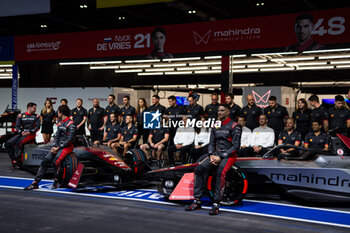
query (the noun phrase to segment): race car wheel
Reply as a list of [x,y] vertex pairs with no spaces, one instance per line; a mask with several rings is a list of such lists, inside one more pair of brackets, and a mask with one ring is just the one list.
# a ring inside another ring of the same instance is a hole
[[147,164],[147,160],[146,156],[142,150],[138,149],[131,149],[126,152],[125,158],[125,162],[134,172],[137,176],[141,175],[150,170],[148,165]]
[[62,187],[67,187],[68,184],[74,173],[77,168],[78,164],[78,159],[75,153],[71,153],[61,162],[61,166],[58,179],[61,186]]
[[[236,166],[232,166],[228,172],[226,174],[226,181],[222,197],[221,204],[224,205],[234,205],[242,201],[247,191],[248,186],[248,182],[246,176],[242,170],[238,167]],[[211,176],[209,176],[207,182],[207,187],[209,195],[208,195],[212,200],[214,195],[215,179],[215,175]]]

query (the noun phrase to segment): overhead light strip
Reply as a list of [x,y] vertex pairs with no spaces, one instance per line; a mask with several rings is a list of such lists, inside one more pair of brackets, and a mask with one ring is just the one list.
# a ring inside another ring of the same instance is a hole
[[136,73],[144,71],[141,69],[130,69],[128,70],[115,70],[115,73]]
[[186,61],[195,60],[199,60],[202,58],[200,57],[189,57],[185,58],[173,58],[163,59],[164,62],[179,61]]
[[331,49],[319,50],[305,51],[302,53],[306,54],[315,53],[319,53],[334,52],[341,52],[350,51],[350,48],[344,48],[340,49]]

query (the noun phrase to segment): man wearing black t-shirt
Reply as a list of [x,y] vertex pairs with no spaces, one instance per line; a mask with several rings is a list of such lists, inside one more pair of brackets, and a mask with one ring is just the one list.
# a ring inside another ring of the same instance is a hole
[[[310,118],[311,123],[315,121],[321,122],[322,125],[323,123],[323,128],[325,132],[328,132],[329,123],[328,122],[328,114],[327,110],[324,106],[320,104],[319,99],[320,98],[316,95],[311,95],[313,96],[310,96],[308,100],[309,100],[310,104],[314,109],[312,111],[311,116],[311,120]],[[313,130],[311,129],[310,129],[311,131]]]
[[[286,130],[281,132],[279,135],[278,140],[278,145],[284,144],[286,145],[290,145],[299,146],[302,140],[301,139],[301,135],[299,132],[295,131],[295,122],[293,118],[288,118],[286,121]],[[293,148],[281,148],[280,150],[280,154],[287,157],[291,156],[293,157],[298,156],[299,151]]]
[[91,138],[92,142],[96,145],[100,145],[103,138],[103,133],[106,122],[104,119],[105,115],[105,113],[104,109],[100,107],[98,98],[94,98],[93,101],[93,108],[90,109],[88,113],[88,128],[90,131]]
[[230,106],[230,116],[229,114],[230,119],[231,119],[236,122],[238,121],[238,116],[240,115],[241,107],[234,103],[234,95],[231,93],[227,93],[225,98],[226,104],[229,104]]
[[346,133],[347,129],[350,128],[350,110],[347,109],[344,105],[346,104],[345,101],[344,97],[340,95],[336,95],[338,96],[335,96],[335,103],[333,108],[328,109],[329,123],[329,130],[332,130],[337,129],[337,132],[344,133]]
[[[168,99],[169,106],[165,111],[164,117],[166,120],[173,121],[178,121],[182,119],[182,116],[180,115],[184,114],[184,108],[181,106],[177,105],[176,101],[176,97],[172,95],[173,96],[169,96]],[[173,144],[173,140],[175,136],[177,128],[178,127],[174,127],[172,123],[169,130],[169,140],[170,144]]]
[[119,151],[120,148],[123,148],[123,152],[122,156],[124,157],[128,149],[132,148],[135,146],[137,139],[138,132],[137,127],[134,126],[132,119],[133,119],[132,116],[126,116],[125,121],[125,128],[124,126],[121,130],[121,137],[119,143],[114,143],[115,145],[114,149],[115,151]]
[[188,98],[189,105],[185,107],[185,114],[187,114],[189,119],[199,119],[204,115],[204,111],[202,106],[197,104],[197,100],[194,95],[189,95]]
[[73,121],[77,128],[77,132],[76,135],[84,135],[86,134],[85,127],[85,123],[87,120],[87,110],[82,106],[83,102],[84,101],[80,98],[79,97],[76,101],[76,105],[77,107],[71,110],[71,115],[70,117]]
[[253,95],[249,94],[251,95],[247,95],[247,106],[243,107],[241,110],[240,115],[242,115],[245,117],[246,121],[246,127],[247,127],[251,130],[253,130],[258,127],[259,127],[259,117],[262,112],[261,108],[257,107],[254,102],[254,98]]
[[117,118],[115,113],[111,113],[110,116],[110,121],[106,123],[106,130],[103,139],[103,145],[106,145],[112,149],[113,149],[113,145],[120,140],[121,136],[121,130],[120,126],[117,122]]
[[[114,101],[115,101],[115,96],[112,94],[111,93],[108,97],[108,103],[109,103],[105,110],[106,115],[107,119],[107,123],[110,122],[110,115],[113,113],[118,117],[121,115],[121,111],[119,107],[116,105]],[[117,124],[119,119],[117,118]]]
[[211,96],[211,104],[208,104],[205,108],[205,113],[208,117],[208,119],[212,119],[216,120],[218,115],[218,109],[219,105],[218,100],[218,95],[217,93],[213,93]]
[[166,108],[162,105],[159,103],[160,99],[161,98],[157,95],[153,95],[152,98],[152,104],[153,105],[149,106],[148,111],[152,112],[156,112],[158,111],[160,112],[158,113],[165,114],[165,112]]
[[310,132],[306,135],[305,140],[304,147],[307,148],[319,150],[328,151],[329,145],[329,139],[328,135],[322,132],[321,131],[322,126],[321,122],[315,121],[313,121],[312,124],[312,128],[313,132]]
[[281,131],[282,132],[284,128],[284,120],[289,116],[286,108],[282,106],[277,103],[277,99],[274,95],[269,98],[269,106],[265,108],[264,107],[263,113],[267,116],[268,120],[268,126],[274,130],[275,134],[275,142],[277,142],[278,137]]
[[120,121],[123,128],[126,124],[125,122],[126,116],[131,116],[134,122],[136,122],[136,109],[132,106],[130,104],[130,97],[128,96],[124,96],[123,98],[123,102],[124,106],[121,109]]

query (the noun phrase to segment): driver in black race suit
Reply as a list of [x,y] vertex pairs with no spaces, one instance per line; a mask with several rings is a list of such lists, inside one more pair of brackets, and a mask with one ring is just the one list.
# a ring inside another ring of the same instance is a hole
[[48,153],[42,161],[36,176],[34,182],[25,188],[23,189],[28,190],[37,189],[39,183],[44,176],[47,170],[56,157],[58,154],[59,156],[54,164],[55,170],[55,179],[52,188],[53,189],[57,188],[58,183],[57,176],[59,171],[60,165],[64,158],[72,152],[74,148],[73,142],[76,134],[76,126],[70,118],[70,110],[68,106],[62,105],[58,108],[58,115],[61,119],[57,126],[57,130],[53,145],[50,152]]
[[202,208],[201,207],[201,198],[206,188],[206,179],[212,170],[216,168],[216,178],[214,194],[214,202],[212,208],[209,212],[210,215],[217,215],[219,212],[219,204],[221,200],[225,185],[226,172],[232,167],[236,160],[237,155],[237,151],[240,147],[240,143],[242,130],[241,126],[239,125],[228,117],[230,113],[230,107],[227,103],[219,106],[218,111],[218,118],[221,122],[221,127],[213,128],[211,133],[209,146],[207,155],[201,157],[204,158],[195,169],[194,194],[195,199],[193,203],[185,208],[186,212]]
[[19,158],[20,153],[24,145],[30,143],[34,142],[36,133],[40,128],[40,115],[35,114],[37,105],[31,102],[27,104],[27,111],[24,113],[22,113],[17,116],[15,128],[19,134],[13,137],[6,142],[5,145],[6,150],[8,153],[12,163],[12,169],[15,169]]

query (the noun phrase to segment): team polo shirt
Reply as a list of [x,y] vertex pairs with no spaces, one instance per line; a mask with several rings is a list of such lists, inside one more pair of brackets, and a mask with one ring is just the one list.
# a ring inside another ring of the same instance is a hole
[[328,110],[329,124],[329,129],[331,130],[337,128],[346,129],[346,121],[349,120],[350,120],[350,111],[346,108],[344,107],[340,109],[335,109],[337,108],[333,107]]
[[300,144],[301,140],[302,142],[301,135],[298,131],[294,130],[290,135],[287,130],[285,130],[279,134],[278,142],[282,142],[284,144],[288,144],[295,145],[295,142],[299,142]]
[[170,119],[174,121],[176,120],[180,120],[183,118],[180,116],[178,116],[184,114],[184,108],[182,106],[176,105],[177,106],[172,106],[167,108],[165,111],[165,113]]
[[326,108],[322,105],[320,107],[316,108],[313,109],[311,115],[311,125],[312,123],[312,122],[317,121],[321,122],[321,123],[328,120],[328,113]]
[[103,108],[99,107],[94,111],[94,108],[91,108],[88,113],[88,117],[90,121],[90,123],[92,130],[97,130],[101,127],[103,126],[104,122],[105,110]]
[[121,111],[119,107],[115,104],[111,105],[113,106],[108,105],[105,110],[105,112],[108,117],[107,121],[110,122],[110,116],[113,112],[116,116],[118,120],[118,116],[121,115]]
[[208,117],[208,119],[217,119],[218,115],[218,110],[219,104],[208,104],[205,108],[205,113]]
[[241,111],[240,115],[241,115],[245,116],[246,120],[246,125],[244,125],[250,129],[250,130],[254,130],[255,128],[259,127],[259,117],[262,112],[261,108],[260,108],[255,105],[254,105],[250,108],[249,109],[248,105],[241,109]]
[[129,128],[126,126],[120,131],[123,133],[121,133],[123,137],[123,141],[126,142],[132,139],[134,135],[138,136],[138,131],[136,127],[134,126],[133,126]]
[[163,140],[164,139],[166,134],[170,135],[169,134],[169,130],[164,128],[159,128],[161,129],[154,129],[150,131],[150,135],[154,136],[152,138],[152,142],[155,144]]
[[327,145],[329,145],[329,138],[327,134],[323,133],[321,133],[317,136],[313,133],[315,132],[310,132],[306,135],[305,140],[305,145],[309,145],[309,148],[312,149],[318,149],[322,150]]
[[120,135],[121,133],[120,125],[117,123],[113,124],[110,122],[108,122],[106,126],[106,132],[107,136],[106,137],[107,140],[111,140],[117,138],[119,133]]
[[300,132],[304,132],[305,133],[309,131],[311,124],[310,119],[311,121],[311,113],[312,111],[308,109],[307,109],[304,111],[296,110],[293,114],[292,116],[296,123],[296,130]]
[[241,107],[236,104],[235,104],[231,107],[230,108],[230,113],[229,117],[234,121],[237,122],[238,118],[239,114],[240,116]]
[[153,105],[149,106],[148,111],[153,112],[157,112],[157,109],[161,114],[165,114],[165,112],[166,108],[162,105],[160,104],[156,105]]
[[185,114],[187,114],[188,115],[190,119],[198,119],[202,116],[204,115],[204,111],[202,106],[197,104],[193,105],[190,105],[186,106],[185,110]]
[[[77,108],[72,109],[71,111],[71,115],[73,119],[73,121],[75,125],[79,125],[84,119],[84,118],[88,116],[87,111],[84,107],[80,108],[80,110]],[[82,125],[81,127],[83,127]]]
[[136,117],[136,109],[134,107],[130,106],[127,109],[125,106],[121,108],[121,115],[123,118],[122,122],[124,125],[126,117],[127,115],[131,115],[132,117]]
[[275,131],[279,131],[283,130],[284,126],[284,120],[287,116],[288,118],[288,112],[286,108],[280,105],[276,105],[278,106],[274,109],[273,109],[269,106],[265,108],[264,109],[264,113],[267,117],[268,121],[268,126],[275,130]]

